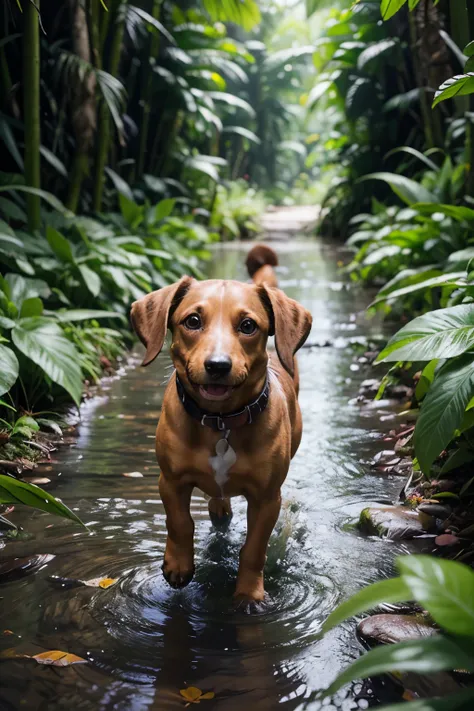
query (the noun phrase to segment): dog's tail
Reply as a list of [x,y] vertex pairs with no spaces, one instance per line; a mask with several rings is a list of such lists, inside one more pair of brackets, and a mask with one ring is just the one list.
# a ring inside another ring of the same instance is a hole
[[254,246],[247,255],[246,266],[249,274],[253,281],[257,285],[266,285],[272,287],[278,287],[277,278],[273,267],[278,265],[278,259],[277,255],[273,249],[263,244],[259,244]]

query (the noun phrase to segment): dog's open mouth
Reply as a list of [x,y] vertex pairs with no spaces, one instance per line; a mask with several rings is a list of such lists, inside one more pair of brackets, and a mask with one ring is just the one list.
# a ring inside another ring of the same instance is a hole
[[199,392],[202,397],[209,400],[224,400],[228,398],[232,394],[233,388],[232,386],[215,384],[208,384],[206,385],[199,385]]

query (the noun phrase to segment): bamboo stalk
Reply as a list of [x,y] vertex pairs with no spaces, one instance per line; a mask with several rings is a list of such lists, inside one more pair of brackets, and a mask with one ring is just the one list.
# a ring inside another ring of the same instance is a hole
[[[145,70],[142,94],[142,100],[143,110],[138,159],[137,164],[137,177],[141,177],[144,171],[146,154],[147,150],[151,111],[151,101],[153,74],[152,62],[157,58],[159,52],[160,40],[159,33],[155,30],[151,38],[149,56],[149,63]],[[156,20],[160,20],[161,0],[153,0],[152,15]]]
[[[40,169],[40,43],[38,12],[41,0],[36,0],[37,10],[29,1],[25,7],[23,50],[24,72],[24,112],[25,134],[25,152],[24,156],[25,168],[25,181],[27,185],[37,189],[41,188]],[[36,195],[27,195],[27,205],[28,227],[32,231],[41,228],[41,210],[40,197]]]
[[[100,105],[99,112],[99,121],[97,139],[97,155],[95,169],[95,175],[93,195],[93,210],[100,213],[102,206],[103,194],[105,175],[105,169],[110,148],[111,136],[111,129],[110,118],[107,106],[102,98]],[[120,62],[125,22],[124,21],[124,13],[120,14],[121,10],[121,3],[119,2],[116,9],[116,13],[114,17],[115,25],[110,54],[109,71],[112,76],[116,77],[118,72]]]

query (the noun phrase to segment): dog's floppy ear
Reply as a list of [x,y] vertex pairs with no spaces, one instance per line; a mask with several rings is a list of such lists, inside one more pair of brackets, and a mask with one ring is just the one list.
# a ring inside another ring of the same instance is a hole
[[146,353],[142,365],[149,365],[159,354],[163,346],[168,327],[170,311],[176,307],[194,280],[190,277],[186,276],[179,281],[169,286],[164,287],[145,296],[132,304],[131,313],[131,321],[133,328],[146,348]]
[[298,349],[302,347],[310,332],[312,324],[312,316],[302,305],[290,298],[280,289],[261,285],[260,290],[261,297],[270,315],[270,335],[275,335],[275,346],[280,362],[290,375],[294,376],[294,355]]

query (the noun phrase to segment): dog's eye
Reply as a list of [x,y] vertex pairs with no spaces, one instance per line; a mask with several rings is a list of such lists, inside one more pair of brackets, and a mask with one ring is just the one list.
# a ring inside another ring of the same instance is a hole
[[202,324],[200,316],[197,314],[192,314],[186,318],[184,322],[185,327],[190,330],[198,330],[201,328]]
[[245,318],[241,323],[239,327],[239,331],[246,335],[252,335],[256,332],[257,328],[257,324],[253,319],[249,318]]

